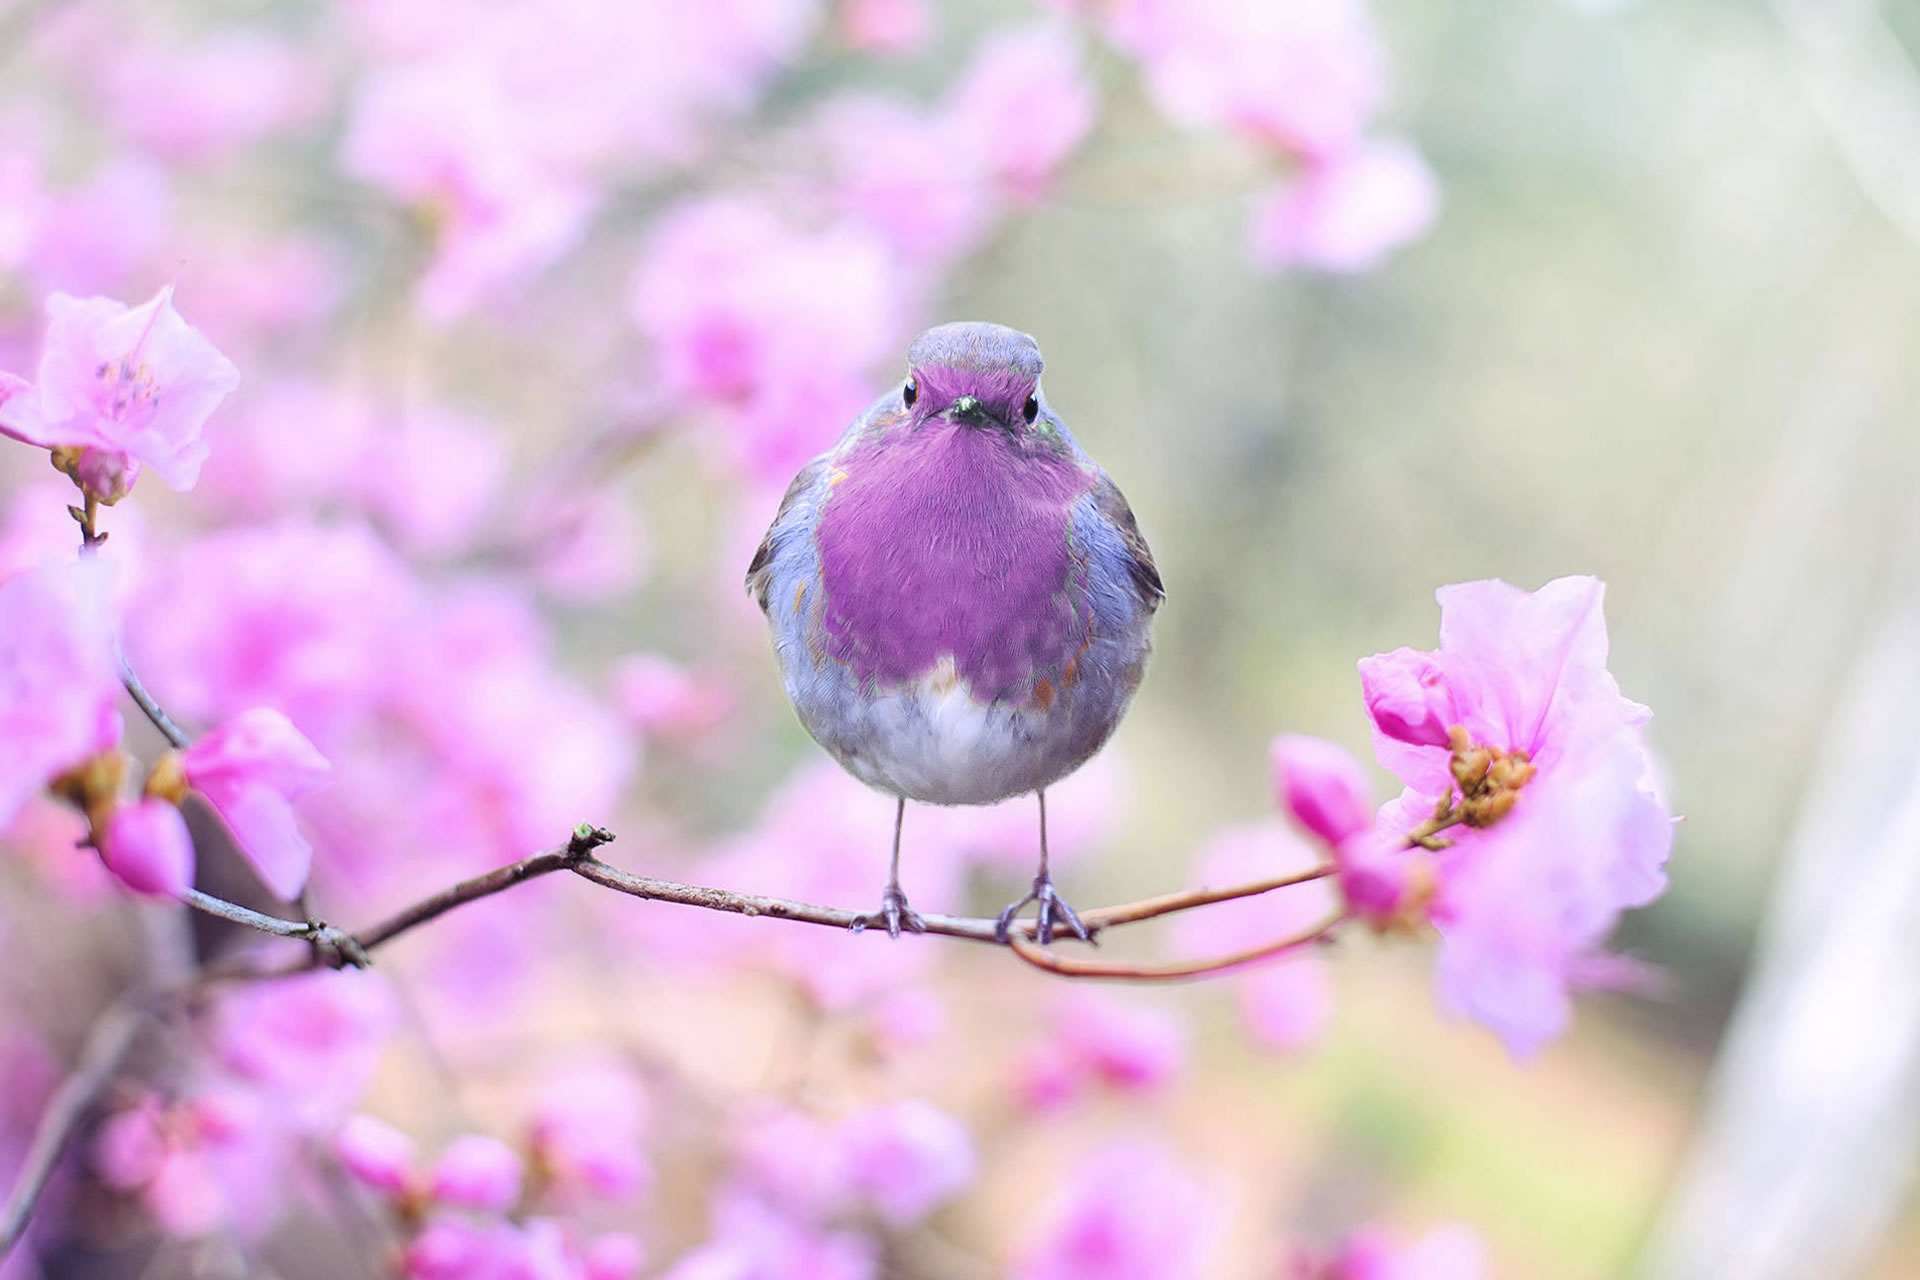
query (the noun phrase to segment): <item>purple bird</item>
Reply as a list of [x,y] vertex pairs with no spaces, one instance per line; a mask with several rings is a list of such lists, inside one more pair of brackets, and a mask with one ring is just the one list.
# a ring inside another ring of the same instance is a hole
[[1032,891],[1002,911],[997,927],[1002,941],[1021,907],[1037,902],[1039,939],[1048,943],[1057,925],[1087,939],[1084,923],[1053,889],[1047,862],[1045,788],[1079,768],[1108,740],[1141,682],[1150,648],[1149,624],[1165,593],[1150,552],[1119,489],[1075,441],[1040,391],[1042,356],[1032,337],[993,323],[950,323],[925,331],[909,347],[907,378],[879,399],[793,481],[747,572],[746,587],[766,613],[787,692],[805,729],[854,776],[897,800],[891,868],[880,911],[853,925],[884,924],[891,936],[924,929],[900,885],[900,842],[906,800],[945,805],[988,804],[1031,791],[1040,805],[1040,860]]

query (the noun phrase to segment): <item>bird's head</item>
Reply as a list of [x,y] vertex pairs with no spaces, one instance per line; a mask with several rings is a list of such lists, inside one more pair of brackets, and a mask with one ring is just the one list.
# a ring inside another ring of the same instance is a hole
[[1058,436],[1057,425],[1050,421],[1039,386],[1043,363],[1039,348],[1031,336],[1001,325],[984,322],[952,322],[926,330],[912,343],[908,353],[909,374],[899,393],[914,428],[931,423],[950,423],[1004,434],[1010,440]]

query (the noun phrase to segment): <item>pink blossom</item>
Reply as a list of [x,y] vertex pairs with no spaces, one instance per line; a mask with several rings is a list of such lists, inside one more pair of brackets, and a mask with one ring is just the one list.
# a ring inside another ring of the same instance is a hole
[[[962,135],[977,122],[954,111],[934,112],[911,103],[868,93],[846,93],[828,102],[812,125],[826,157],[832,205],[851,223],[876,233],[887,247],[906,261],[925,267],[940,268],[978,246],[990,230],[996,211],[985,140]],[[993,122],[980,120],[977,127],[985,129]]]
[[1359,665],[1367,710],[1378,731],[1396,740],[1416,746],[1448,747],[1450,727],[1460,720],[1440,664],[1433,656],[1404,647],[1362,660]]
[[983,46],[952,93],[947,109],[958,145],[993,178],[1001,192],[1021,202],[1037,201],[1055,172],[1087,136],[1094,121],[1096,102],[1093,86],[1084,69],[1079,48],[1063,25],[1044,22],[997,32]]
[[875,53],[894,54],[909,52],[924,46],[932,30],[934,20],[925,0],[840,0],[838,24],[841,37],[849,47]]
[[285,1144],[278,1140],[257,1102],[230,1092],[201,1094],[165,1103],[151,1097],[139,1099],[104,1122],[94,1140],[93,1165],[103,1182],[134,1195],[164,1232],[190,1238],[222,1227],[253,1235],[271,1225],[281,1207],[284,1182],[290,1175]]
[[1301,173],[1274,185],[1263,198],[1254,218],[1252,237],[1254,258],[1273,266],[1301,265],[1333,272],[1363,271],[1378,265],[1387,255],[1424,235],[1439,214],[1440,196],[1437,180],[1417,151],[1402,139],[1375,140],[1307,164]]
[[1299,1280],[1481,1280],[1486,1273],[1485,1252],[1475,1234],[1461,1225],[1438,1227],[1412,1244],[1403,1245],[1379,1228],[1364,1229],[1347,1238],[1331,1256],[1319,1261],[1307,1258],[1295,1269]]
[[34,388],[11,396],[0,407],[0,432],[43,447],[72,446],[123,454],[152,468],[174,489],[191,489],[209,449],[201,434],[206,419],[240,380],[236,368],[174,311],[170,286],[136,309],[102,298],[79,299],[56,293],[47,302],[48,325]]
[[1371,825],[1373,808],[1366,779],[1360,767],[1345,750],[1325,740],[1297,735],[1283,735],[1273,742],[1270,754],[1275,790],[1285,811],[1303,828],[1332,847]]
[[658,654],[639,653],[620,660],[613,672],[614,698],[630,722],[645,733],[670,738],[690,738],[711,730],[731,713],[734,701],[729,690],[715,678],[698,676]]
[[922,1100],[908,1100],[872,1108],[847,1118],[841,1129],[851,1186],[889,1226],[898,1229],[913,1225],[974,1182],[978,1162],[971,1136],[958,1119]]
[[715,1198],[709,1242],[684,1255],[663,1274],[663,1280],[876,1280],[881,1275],[878,1249],[870,1240],[850,1232],[824,1228],[786,1216],[752,1194],[736,1188],[724,1188]]
[[[1243,1014],[1257,1040],[1277,1050],[1296,1051],[1308,1046],[1326,1031],[1334,1004],[1325,959],[1311,952],[1294,951],[1258,965],[1230,979],[1237,985]],[[1279,888],[1260,895],[1220,903],[1180,917],[1174,927],[1183,953],[1199,956],[1217,956],[1252,949],[1302,933],[1329,917],[1335,909],[1334,897],[1324,880]],[[1197,883],[1217,888],[1311,870],[1326,858],[1275,820],[1225,828],[1215,834],[1199,855]]]
[[1208,1273],[1205,1265],[1217,1234],[1218,1214],[1207,1187],[1166,1148],[1143,1140],[1118,1140],[1094,1151],[1083,1159],[1045,1209],[1038,1230],[1020,1252],[1010,1273],[1019,1280],[1177,1280]]
[[178,234],[171,173],[148,159],[127,154],[110,158],[77,185],[51,192],[41,213],[30,252],[23,258],[22,269],[40,290],[73,293],[108,293],[133,287],[136,276],[159,248]]
[[214,1010],[213,1039],[216,1056],[226,1069],[280,1100],[279,1121],[302,1131],[329,1133],[358,1101],[371,1080],[379,1055],[398,1018],[392,992],[378,972],[361,970],[316,971],[264,984],[240,986],[223,992]]
[[181,757],[189,783],[213,805],[234,835],[239,848],[271,891],[288,900],[306,883],[313,849],[299,830],[290,801],[327,784],[332,766],[282,712],[269,708],[254,708],[242,712],[202,735]]
[[1107,31],[1117,44],[1139,60],[1148,89],[1167,116],[1186,126],[1226,127],[1289,153],[1312,157],[1337,153],[1354,143],[1382,97],[1382,55],[1362,0],[1294,0],[1280,5],[1263,0],[1117,0],[1106,16]]
[[741,1187],[750,1188],[755,1199],[797,1220],[824,1221],[843,1210],[853,1196],[852,1170],[842,1138],[830,1121],[798,1107],[769,1103],[750,1108],[740,1117],[733,1143],[736,1171]]
[[440,1203],[487,1213],[505,1213],[519,1200],[524,1167],[519,1155],[499,1140],[485,1135],[470,1134],[459,1137],[447,1146],[433,1167],[429,1176],[431,1195]]
[[[1431,916],[1444,938],[1439,971],[1443,1001],[1494,1028],[1516,1054],[1530,1054],[1563,1029],[1569,1017],[1567,989],[1590,971],[1620,911],[1652,901],[1665,888],[1664,864],[1673,838],[1667,807],[1650,786],[1651,762],[1641,736],[1649,711],[1622,696],[1606,667],[1608,643],[1602,610],[1603,584],[1592,578],[1571,576],[1529,593],[1495,580],[1440,588],[1440,648],[1424,658],[1435,667],[1469,753],[1402,739],[1402,716],[1376,720],[1375,753],[1409,788],[1379,815],[1382,834],[1396,836],[1429,818],[1443,801],[1470,815],[1466,824],[1449,829],[1445,849],[1398,856],[1430,858],[1433,872]],[[1404,655],[1379,655],[1363,663],[1363,684],[1411,665]],[[1475,780],[1475,795],[1456,794],[1458,768]],[[1497,774],[1473,765],[1490,759],[1500,766]]]
[[531,1138],[535,1158],[549,1184],[560,1193],[618,1199],[633,1197],[648,1185],[653,1175],[642,1145],[647,1113],[646,1096],[630,1070],[610,1062],[588,1062],[560,1071],[543,1085],[534,1115]]
[[343,1167],[362,1184],[387,1197],[398,1198],[409,1189],[416,1166],[416,1148],[412,1139],[386,1122],[360,1113],[349,1118],[335,1137],[334,1150]]
[[1188,1048],[1186,1026],[1171,1013],[1103,992],[1079,990],[1063,996],[1048,1023],[1048,1034],[1029,1048],[1020,1060],[1017,1092],[1035,1109],[1051,1108],[1077,1093],[1083,1083],[1099,1082],[1124,1091],[1150,1092],[1171,1083],[1186,1067]]
[[124,884],[139,893],[179,898],[192,887],[196,855],[191,836],[178,808],[166,801],[149,799],[117,808],[109,821],[100,854],[107,868]]
[[629,1280],[638,1274],[645,1260],[645,1251],[639,1239],[631,1234],[610,1231],[594,1238],[583,1247],[581,1259],[584,1280]]
[[0,719],[0,828],[10,823],[22,804],[57,774],[113,746],[119,740],[120,720],[115,709],[119,686],[111,646],[112,626],[106,571],[98,562],[49,565],[0,582]]
[[106,67],[103,87],[106,110],[122,135],[168,156],[189,160],[209,159],[310,120],[324,101],[316,65],[289,43],[259,30],[233,29],[185,45],[127,44]]
[[434,215],[437,253],[418,289],[423,309],[437,319],[452,319],[502,287],[540,271],[572,247],[583,233],[593,202],[590,192],[543,153],[536,121],[519,108],[507,86],[484,59],[456,52],[433,60],[382,69],[371,78],[356,101],[341,149],[344,171]]
[[658,223],[646,248],[631,292],[633,316],[652,347],[658,375],[669,395],[715,414],[725,426],[734,455],[754,474],[786,476],[819,447],[819,423],[849,421],[870,396],[870,372],[881,359],[896,359],[905,302],[895,268],[880,245],[850,229],[801,230],[785,223],[766,208],[736,199],[704,199],[670,210]]
[[533,546],[531,571],[540,589],[555,599],[570,603],[591,603],[609,600],[635,589],[648,574],[652,555],[646,531],[637,517],[633,500],[612,488],[601,486],[570,497],[566,509],[538,511],[519,535]]

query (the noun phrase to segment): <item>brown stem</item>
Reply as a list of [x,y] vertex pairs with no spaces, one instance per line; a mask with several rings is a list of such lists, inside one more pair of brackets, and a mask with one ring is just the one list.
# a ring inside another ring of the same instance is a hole
[[1008,945],[1022,960],[1037,968],[1063,977],[1143,981],[1170,981],[1191,979],[1220,973],[1269,959],[1328,938],[1349,917],[1343,909],[1305,932],[1228,955],[1205,960],[1168,962],[1159,964],[1135,964],[1068,955],[1041,946],[1026,937],[1014,936]]
[[121,1002],[97,1020],[84,1043],[73,1072],[59,1086],[42,1114],[12,1191],[0,1213],[0,1259],[4,1259],[25,1232],[34,1207],[72,1137],[133,1046],[147,1011],[132,1002]]

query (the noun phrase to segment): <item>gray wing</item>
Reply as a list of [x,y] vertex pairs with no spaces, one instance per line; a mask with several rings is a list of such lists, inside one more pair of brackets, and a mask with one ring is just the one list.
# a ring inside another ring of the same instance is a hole
[[1110,477],[1102,474],[1092,493],[1096,511],[1119,537],[1119,553],[1126,575],[1141,607],[1151,614],[1165,597],[1165,590],[1150,549],[1124,496]]
[[826,473],[829,455],[822,455],[807,463],[799,472],[786,491],[775,516],[749,564],[745,578],[745,589],[763,611],[767,613],[774,572],[774,560],[781,542],[796,521],[808,516],[807,504],[803,504]]

